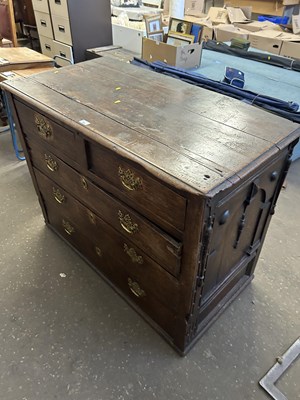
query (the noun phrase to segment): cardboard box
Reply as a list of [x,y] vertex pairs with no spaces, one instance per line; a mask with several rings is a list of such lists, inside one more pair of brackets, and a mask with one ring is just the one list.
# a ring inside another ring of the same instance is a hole
[[283,5],[285,6],[296,5],[300,3],[300,0],[283,0]]
[[283,15],[284,7],[282,1],[284,0],[229,0],[227,3],[228,6],[241,7],[239,8],[246,6],[251,6],[252,8],[252,13],[255,13],[261,15],[266,15],[281,16]]
[[249,31],[236,27],[233,25],[219,25],[215,27],[215,32],[216,40],[218,41],[225,42],[229,42],[234,38],[248,39],[249,33]]
[[202,26],[203,28],[202,32],[201,39],[205,41],[208,40],[212,40],[214,36],[214,32],[212,24],[207,18],[200,18],[193,16],[185,16],[184,19],[186,20]]
[[282,45],[281,32],[272,30],[266,30],[264,31],[257,32],[253,33],[250,33],[248,39],[250,42],[250,46],[255,48],[275,54],[279,55],[280,53],[281,47]]
[[228,16],[230,23],[241,23],[249,21],[248,19],[240,8],[231,7],[227,7]]
[[198,15],[203,13],[204,9],[204,5],[205,1],[203,0],[185,0],[185,15],[193,15],[198,16]]
[[202,45],[196,44],[189,45],[183,46],[175,46],[162,42],[155,41],[151,39],[147,38],[143,38],[142,58],[148,62],[161,61],[173,66],[186,69],[197,68],[200,66],[202,49]]
[[229,22],[228,13],[226,9],[219,7],[211,7],[209,10],[207,17],[209,18],[213,25],[224,24],[229,24]]
[[283,41],[280,53],[281,56],[287,57],[295,59],[300,59],[300,42],[297,42]]
[[123,49],[128,50],[140,56],[142,49],[142,38],[146,35],[146,31],[142,30],[135,29],[119,25],[112,23],[113,45],[117,46],[121,46]]
[[300,14],[298,15],[292,15],[292,25],[293,33],[296,34],[300,33]]
[[282,31],[279,25],[277,24],[275,24],[269,21],[262,21],[264,22],[256,21],[250,21],[252,22],[244,23],[235,23],[234,25],[239,28],[247,30],[247,31],[256,32],[264,30],[275,30]]

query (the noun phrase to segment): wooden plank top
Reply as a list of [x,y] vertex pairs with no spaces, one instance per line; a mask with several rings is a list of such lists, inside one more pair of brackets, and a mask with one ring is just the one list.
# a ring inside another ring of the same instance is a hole
[[8,71],[13,70],[24,69],[37,67],[48,66],[50,67],[54,65],[54,60],[40,53],[28,48],[24,47],[18,47],[14,48],[9,46],[8,48],[0,48],[0,72]]
[[[82,132],[94,140],[111,148],[116,148],[143,161],[143,167],[149,165],[203,193],[207,193],[220,185],[228,186],[239,180],[257,165],[256,161],[263,162],[271,155],[276,153],[285,145],[300,136],[299,125],[231,98],[125,63],[111,60],[105,57],[24,79],[16,79],[4,84],[4,88],[24,99],[30,98],[31,104],[55,113],[56,118]],[[78,122],[84,119],[91,124],[84,127]]]

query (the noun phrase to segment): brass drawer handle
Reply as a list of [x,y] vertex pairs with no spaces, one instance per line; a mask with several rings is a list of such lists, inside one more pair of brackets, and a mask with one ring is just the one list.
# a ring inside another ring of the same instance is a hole
[[134,248],[129,248],[129,247],[125,242],[124,245],[124,251],[131,259],[133,263],[143,264],[144,262],[143,257],[138,255],[135,250]]
[[52,172],[54,172],[58,170],[58,164],[55,160],[54,161],[52,157],[46,154],[44,155],[46,164],[48,169]]
[[67,221],[63,219],[62,224],[65,231],[68,235],[72,235],[75,231],[75,228]]
[[131,191],[134,191],[142,189],[142,178],[138,177],[135,176],[134,171],[133,173],[130,169],[124,170],[120,165],[119,168],[118,172],[122,185],[127,189]]
[[38,132],[38,133],[42,138],[46,139],[50,139],[53,135],[53,129],[49,122],[42,116],[35,114],[34,117],[34,121],[36,125]]
[[120,224],[125,231],[130,234],[132,234],[138,232],[138,225],[135,223],[133,223],[129,214],[123,215],[123,214],[119,209],[118,214],[118,216]]
[[97,246],[96,245],[95,250],[96,252],[99,257],[102,257],[102,250]]
[[64,203],[66,199],[65,200],[65,196],[60,192],[60,190],[53,187],[53,195],[55,200],[60,204]]
[[145,291],[142,289],[141,288],[137,282],[132,281],[132,279],[130,278],[128,278],[128,284],[131,291],[135,296],[141,298],[141,297],[145,297],[146,295]]
[[96,220],[95,215],[92,211],[89,210],[87,211],[88,217],[91,223],[95,225],[96,224]]
[[86,179],[82,176],[80,178],[82,186],[85,190],[88,190],[88,184]]

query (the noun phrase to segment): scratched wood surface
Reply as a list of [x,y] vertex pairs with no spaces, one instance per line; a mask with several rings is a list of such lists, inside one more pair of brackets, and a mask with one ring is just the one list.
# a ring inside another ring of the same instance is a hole
[[[208,191],[227,180],[228,185],[243,176],[244,171],[255,167],[260,162],[279,150],[281,141],[298,137],[300,133],[297,125],[231,98],[186,84],[175,79],[167,77],[124,63],[101,58],[56,71],[9,83],[10,89],[32,98],[33,103],[46,106],[55,113],[71,120],[79,131],[84,129],[95,140],[112,142],[163,171],[203,192]],[[91,124],[84,128],[78,122],[84,118]]]

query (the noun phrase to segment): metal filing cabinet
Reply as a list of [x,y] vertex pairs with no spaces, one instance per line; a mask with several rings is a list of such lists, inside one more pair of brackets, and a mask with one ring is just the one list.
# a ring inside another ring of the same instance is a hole
[[56,61],[59,66],[70,65],[69,59],[73,63],[81,62],[85,60],[85,50],[88,48],[105,46],[112,44],[112,34],[110,10],[110,1],[85,0],[83,8],[81,0],[32,0],[39,36],[42,53],[48,56],[53,57],[57,56]]

